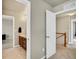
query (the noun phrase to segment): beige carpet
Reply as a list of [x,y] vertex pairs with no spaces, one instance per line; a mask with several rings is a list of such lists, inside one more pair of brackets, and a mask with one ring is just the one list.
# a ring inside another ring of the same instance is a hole
[[66,46],[66,48],[62,46],[57,46],[57,50],[55,55],[52,56],[48,59],[76,59],[76,49],[74,48],[67,48]]
[[26,53],[24,49],[20,47],[16,48],[3,49],[3,55],[2,53],[3,57],[2,55],[3,58],[1,59],[25,59],[26,58],[25,54],[26,56]]

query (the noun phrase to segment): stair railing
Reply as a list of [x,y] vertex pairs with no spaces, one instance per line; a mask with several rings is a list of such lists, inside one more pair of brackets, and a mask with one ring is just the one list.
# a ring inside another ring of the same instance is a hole
[[66,41],[66,32],[64,33],[55,33],[61,35],[56,38],[57,39],[61,37],[64,36],[64,46],[65,48],[67,44]]

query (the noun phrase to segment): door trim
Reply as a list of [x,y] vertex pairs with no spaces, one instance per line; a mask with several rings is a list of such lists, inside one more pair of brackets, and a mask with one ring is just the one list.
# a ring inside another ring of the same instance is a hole
[[27,19],[26,24],[27,22],[26,27],[27,25],[26,29],[27,27],[26,36],[27,40],[27,44],[26,47],[27,45],[26,57],[27,55],[26,59],[32,59],[31,56],[31,2],[27,0],[16,0],[17,2],[23,4],[25,7],[26,5],[27,10],[26,14],[27,12]]

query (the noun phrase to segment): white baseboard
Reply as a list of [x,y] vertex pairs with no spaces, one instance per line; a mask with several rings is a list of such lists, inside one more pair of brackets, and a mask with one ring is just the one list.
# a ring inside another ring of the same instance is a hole
[[68,44],[73,44],[73,42],[68,42]]
[[45,56],[44,56],[40,59],[45,59]]
[[18,45],[13,46],[16,48],[17,47],[21,47]]
[[69,48],[76,48],[76,43],[77,42],[73,43],[72,42],[67,45]]

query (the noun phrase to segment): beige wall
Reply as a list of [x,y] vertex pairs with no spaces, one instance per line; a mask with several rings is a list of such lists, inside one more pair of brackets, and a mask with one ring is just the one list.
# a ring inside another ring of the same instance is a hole
[[31,2],[32,6],[31,4],[32,9],[31,7],[32,11],[32,19],[31,17],[32,21],[32,59],[41,59],[44,55],[45,57],[45,52],[42,51],[42,48],[45,48],[45,17],[46,19],[45,15],[46,9],[51,10],[52,10],[52,7],[46,3],[42,0],[31,0]]
[[[66,32],[67,36],[67,42],[69,39],[69,26],[70,20],[70,16],[65,16],[63,17],[58,17],[57,20],[57,27],[56,25],[57,31],[58,33],[62,33]],[[64,37],[60,37],[62,38],[57,39],[57,44],[63,44],[64,42]],[[58,34],[57,36],[59,36]]]
[[25,36],[26,32],[26,22],[25,11],[17,12],[16,12],[9,10],[3,10],[3,15],[15,16],[14,17],[14,22],[15,26],[14,24],[15,28],[14,27],[15,35],[15,45],[18,45],[19,43],[19,41],[18,38],[19,40],[18,35],[19,37],[18,28],[21,27],[22,27],[22,32]]
[[[76,16],[75,18],[76,15],[73,16],[72,17],[68,16],[65,16],[57,17],[57,21],[56,19],[57,23],[56,21],[57,25],[56,26],[57,30],[56,31],[60,33],[62,33],[66,32],[67,38],[67,44],[69,42],[70,38],[70,34],[69,34],[71,27],[71,20],[76,19]],[[57,44],[63,44],[64,42],[64,37],[60,37],[62,38],[57,39]],[[59,36],[58,34],[57,37]]]

